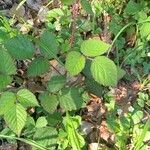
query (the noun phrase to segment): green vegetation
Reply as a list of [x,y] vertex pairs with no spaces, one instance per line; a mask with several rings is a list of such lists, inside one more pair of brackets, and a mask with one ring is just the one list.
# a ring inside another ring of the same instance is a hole
[[[0,24],[0,140],[5,140],[9,143],[17,143],[20,141],[30,145],[33,150],[110,150],[148,150],[150,146],[150,69],[150,0],[62,0],[60,1],[50,0],[36,12],[28,8],[27,0],[20,0],[13,12],[9,17],[0,10]],[[92,128],[86,124],[84,128],[91,131],[84,134],[83,122],[92,124]],[[26,6],[26,15],[21,13]],[[96,148],[90,146],[94,143],[96,144]],[[102,130],[104,122],[106,128]],[[105,112],[100,112],[102,107]],[[96,135],[93,133],[96,129]]]

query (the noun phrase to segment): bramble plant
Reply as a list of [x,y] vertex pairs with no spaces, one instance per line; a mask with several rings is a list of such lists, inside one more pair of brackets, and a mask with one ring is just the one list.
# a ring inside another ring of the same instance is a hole
[[[25,34],[15,28],[13,23],[15,18],[9,19],[3,16],[0,17],[0,139],[7,139],[10,141],[22,141],[32,146],[32,149],[43,150],[68,150],[66,149],[81,150],[88,149],[87,139],[81,133],[79,129],[82,123],[82,117],[79,111],[89,103],[91,93],[99,97],[105,96],[104,101],[107,108],[106,121],[109,131],[114,134],[115,138],[113,149],[126,150],[126,149],[135,150],[144,150],[148,149],[147,141],[149,140],[150,128],[149,129],[150,119],[143,120],[145,110],[149,112],[149,96],[146,89],[138,93],[136,101],[128,112],[121,115],[116,113],[119,107],[116,103],[114,97],[108,91],[109,88],[115,88],[120,80],[125,76],[125,80],[131,80],[130,74],[126,73],[124,66],[128,64],[131,68],[131,74],[139,79],[142,75],[139,70],[143,67],[143,72],[146,77],[149,73],[149,62],[148,58],[150,34],[150,29],[149,2],[145,0],[142,2],[137,2],[131,0],[126,4],[125,0],[121,1],[107,0],[104,2],[97,0],[90,1],[86,0],[77,1],[73,0],[61,0],[60,7],[49,10],[45,16],[44,27],[38,31],[38,35],[34,33],[34,25],[29,33]],[[99,23],[103,24],[104,18],[106,13],[111,16],[111,21],[106,22],[109,27],[105,25],[99,26]],[[126,38],[133,38],[128,42]],[[25,1],[19,4],[24,5]],[[73,10],[78,6],[78,10]],[[78,11],[82,11],[79,16]],[[97,35],[101,33],[101,38]],[[105,40],[109,37],[109,41]],[[97,150],[102,148],[97,147]]]

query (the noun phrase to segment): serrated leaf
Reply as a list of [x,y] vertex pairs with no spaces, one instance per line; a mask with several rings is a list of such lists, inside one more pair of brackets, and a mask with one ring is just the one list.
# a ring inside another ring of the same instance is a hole
[[62,89],[65,85],[66,81],[66,77],[62,75],[60,76],[55,76],[51,77],[50,81],[48,83],[47,87],[48,91],[52,92],[53,93],[58,91]]
[[28,75],[28,76],[32,76],[33,77],[41,75],[45,73],[50,69],[50,65],[48,60],[43,58],[37,58],[33,60],[29,67],[27,71]]
[[62,89],[61,93],[59,97],[60,104],[61,108],[62,108],[67,111],[70,111],[79,109],[83,107],[84,107],[84,102],[82,98],[81,94],[78,88],[74,87],[70,87],[72,88],[68,88]]
[[70,75],[74,76],[75,75],[79,74],[83,69],[85,65],[85,57],[78,52],[74,51],[70,52],[67,56],[65,66]]
[[7,75],[11,75],[16,73],[16,68],[14,64],[14,62],[10,55],[9,55],[7,51],[6,53],[6,51],[2,49],[1,51],[0,49],[0,74]]
[[54,150],[55,149],[57,144],[57,140],[58,134],[55,128],[51,127],[46,127],[42,128],[38,128],[35,133],[34,136],[34,141],[35,141],[40,144],[46,147],[50,150]]
[[16,97],[14,93],[10,92],[5,92],[1,94],[0,99],[0,115],[4,115],[5,114],[13,107],[16,100]]
[[34,94],[28,90],[26,89],[22,89],[18,91],[17,94],[17,100],[25,107],[30,107],[39,106],[38,102]]
[[92,75],[95,80],[96,81],[101,84],[105,86],[116,86],[117,82],[117,70],[116,66],[113,61],[108,58],[104,56],[99,56],[97,57],[96,57],[93,61],[91,65],[91,69]]
[[25,109],[22,105],[18,104],[16,104],[12,107],[11,108],[11,109],[4,114],[4,118],[6,122],[10,129],[14,132],[19,136],[20,136],[21,131],[25,125],[26,120],[27,116],[26,110]]
[[24,35],[19,35],[17,36],[12,38],[6,41],[4,44],[6,48],[10,54],[12,56],[17,59],[22,60],[27,59],[31,59],[33,56],[35,49],[32,42]]
[[86,56],[93,57],[101,55],[105,53],[109,49],[110,45],[100,40],[92,39],[88,39],[90,40],[85,40],[81,45],[81,52]]
[[84,10],[88,13],[92,15],[93,15],[92,7],[91,6],[88,0],[81,0],[81,4]]
[[44,110],[50,113],[54,113],[54,112],[57,108],[58,104],[58,100],[56,95],[52,95],[47,92],[40,94],[39,98],[41,102],[41,104]]
[[45,127],[48,123],[46,119],[46,117],[39,117],[36,122],[36,126],[34,127],[39,128]]
[[0,75],[0,91],[6,87],[6,86],[12,82],[12,78],[9,76]]
[[48,31],[44,31],[42,35],[41,36],[40,41],[39,43],[41,48],[40,50],[41,52],[44,56],[49,58],[50,59],[55,58],[58,52],[58,45],[55,35]]

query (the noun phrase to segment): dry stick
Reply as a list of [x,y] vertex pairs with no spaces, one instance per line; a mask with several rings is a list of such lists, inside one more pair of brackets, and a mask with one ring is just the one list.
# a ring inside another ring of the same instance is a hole
[[109,26],[108,25],[110,21],[110,19],[109,14],[105,11],[104,10],[102,15],[103,21],[102,25],[103,27],[102,37],[101,37],[105,42],[109,43],[113,42],[111,40],[111,35],[109,31]]
[[71,28],[72,32],[71,30],[72,34],[71,32],[70,43],[70,47],[72,47],[74,43],[75,37],[76,27],[76,23],[79,10],[79,0],[77,0],[72,6],[71,10],[72,8],[71,13],[72,11],[72,21]]
[[58,69],[55,68],[57,67],[55,67],[51,64],[50,64],[52,67],[58,74],[63,75]]

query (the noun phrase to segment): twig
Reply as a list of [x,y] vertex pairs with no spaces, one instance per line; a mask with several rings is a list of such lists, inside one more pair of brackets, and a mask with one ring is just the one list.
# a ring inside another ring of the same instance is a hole
[[71,13],[72,11],[72,18],[71,31],[72,29],[71,34],[70,41],[69,44],[70,42],[70,47],[72,47],[74,43],[75,37],[76,27],[76,23],[79,10],[79,0],[77,0],[72,6],[71,10],[72,8]]

